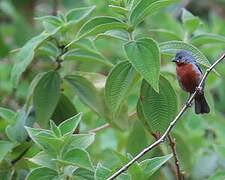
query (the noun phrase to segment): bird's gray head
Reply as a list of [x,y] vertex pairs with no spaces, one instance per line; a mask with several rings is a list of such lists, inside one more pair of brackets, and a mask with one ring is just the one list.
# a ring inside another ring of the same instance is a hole
[[182,63],[196,63],[196,60],[195,59],[189,51],[185,50],[180,50],[171,61],[173,62]]

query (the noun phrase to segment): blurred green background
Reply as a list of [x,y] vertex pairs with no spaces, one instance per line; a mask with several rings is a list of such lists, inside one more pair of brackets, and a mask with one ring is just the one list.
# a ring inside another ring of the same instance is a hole
[[[0,0],[0,102],[1,106],[14,110],[20,109],[25,103],[30,83],[37,73],[49,70],[55,65],[49,57],[39,54],[36,55],[34,60],[24,73],[18,88],[14,89],[10,80],[10,75],[14,61],[15,53],[17,49],[22,47],[29,39],[43,31],[42,22],[34,19],[37,17],[48,15],[56,15],[59,10],[65,13],[74,8],[95,5],[97,6],[91,16],[100,15],[110,15],[114,13],[108,7],[109,1],[102,0],[7,0]],[[206,96],[211,108],[211,113],[207,115],[196,115],[191,107],[179,121],[171,133],[176,139],[176,145],[182,171],[185,175],[185,179],[208,179],[218,172],[225,172],[225,62],[221,62],[216,68],[220,75],[210,74],[206,83]],[[155,38],[157,42],[180,39],[185,35],[181,23],[181,8],[185,7],[196,16],[200,17],[200,27],[196,30],[192,36],[204,33],[214,33],[225,37],[225,0],[184,0],[179,3],[175,3],[147,18],[138,28],[135,33],[141,33],[151,37]],[[123,153],[128,152],[134,156],[150,143],[154,141],[153,137],[143,130],[142,124],[138,121],[136,115],[129,119],[130,128],[124,131],[120,131],[112,128],[108,128],[98,132],[94,143],[88,149],[94,163],[101,162],[107,167],[112,168],[118,167],[118,162],[111,150],[115,150]],[[97,127],[106,123],[91,110],[83,104],[73,92],[65,87],[65,93],[71,97],[75,106],[79,112],[83,112],[83,120],[80,128],[83,132]],[[95,41],[96,48],[110,61],[114,64],[127,58],[122,49],[123,42],[106,38]],[[184,104],[187,94],[180,90],[175,75],[175,65],[170,62],[170,57],[162,55],[161,69],[169,79],[177,93],[179,105],[178,110]],[[69,72],[78,71],[96,72],[106,75],[109,73],[110,69],[97,64],[83,61],[84,62],[68,62],[64,63],[62,73],[65,74]],[[212,63],[224,52],[225,42],[211,43],[199,45],[198,47]],[[140,81],[133,89],[128,98],[128,110],[131,114],[135,109],[139,95]],[[174,179],[173,175],[166,164],[163,168],[154,175],[153,179]],[[168,154],[168,141],[161,148],[164,152],[157,148],[148,154],[143,158],[150,157],[159,156],[163,154]],[[5,133],[6,121],[0,118],[0,139],[7,139]],[[162,28],[175,33],[177,37],[169,36],[149,30]],[[77,32],[86,19],[71,30],[70,37],[72,39],[74,32]],[[171,161],[172,168],[174,168],[173,161]]]

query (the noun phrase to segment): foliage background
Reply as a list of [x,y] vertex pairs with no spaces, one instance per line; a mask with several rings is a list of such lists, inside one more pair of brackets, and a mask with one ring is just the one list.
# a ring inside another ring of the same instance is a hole
[[[15,52],[17,48],[21,48],[29,39],[43,31],[42,21],[34,20],[34,17],[39,17],[49,15],[55,15],[58,10],[65,13],[74,8],[96,5],[96,9],[92,12],[91,17],[112,15],[120,17],[116,14],[108,7],[110,1],[94,0],[64,0],[60,1],[48,0],[22,0],[18,1],[14,0],[0,0],[0,97],[1,107],[9,108],[14,111],[21,109],[26,102],[30,84],[33,79],[38,73],[52,70],[57,65],[49,57],[40,53],[34,56],[34,60],[29,66],[23,74],[18,87],[15,90],[10,79],[10,75],[15,59]],[[218,173],[224,177],[225,171],[225,133],[224,129],[225,125],[225,95],[224,91],[225,87],[225,64],[223,61],[216,69],[220,74],[219,78],[216,74],[210,74],[206,83],[206,96],[211,108],[211,113],[207,115],[195,115],[192,107],[186,112],[176,125],[172,132],[172,136],[176,138],[176,147],[182,171],[186,179],[216,179]],[[135,33],[140,33],[153,38],[159,43],[170,40],[181,40],[185,35],[181,21],[181,8],[184,6],[196,16],[199,16],[201,22],[199,27],[192,36],[204,33],[213,33],[221,36],[218,41],[211,41],[207,39],[201,44],[196,45],[212,63],[220,56],[224,49],[225,40],[225,16],[224,12],[225,4],[224,0],[202,0],[196,1],[192,0],[173,4],[147,17],[138,27]],[[155,139],[145,130],[142,124],[135,115],[128,119],[128,123],[122,131],[117,128],[110,127],[96,133],[94,143],[86,149],[90,154],[92,160],[95,165],[100,162],[106,167],[110,169],[118,169],[120,164],[112,150],[123,153],[121,154],[129,153],[134,156]],[[84,112],[80,126],[80,132],[85,132],[105,124],[105,120],[99,116],[92,110],[82,103],[74,91],[65,85],[64,92],[72,102],[78,112]],[[122,48],[124,42],[119,40],[106,38],[94,41],[96,48],[104,55],[107,60],[113,64],[117,64],[120,60],[125,60],[126,56]],[[85,61],[68,61],[62,64],[61,74],[68,74],[76,71],[95,72],[107,76],[112,68],[101,65],[95,62]],[[175,90],[178,98],[178,110],[184,104],[187,94],[180,90],[175,75],[175,66],[170,61],[170,56],[162,55],[161,64],[161,70],[164,75],[168,79]],[[0,167],[1,171],[4,175],[10,174],[14,169],[17,173],[14,177],[21,180],[31,167],[26,159],[35,155],[37,150],[34,148],[26,153],[13,167],[6,168],[3,161]],[[169,165],[167,163],[150,178],[153,179],[174,179],[173,171],[170,169],[174,169],[173,160],[171,159]],[[128,114],[134,112],[139,96],[141,81],[139,80],[132,90],[127,98],[128,106]],[[167,142],[146,155],[142,159],[165,155],[170,153],[169,144]],[[8,140],[5,129],[9,123],[3,118],[0,121],[0,139],[4,140]],[[29,142],[25,142],[22,146],[18,146],[5,160],[15,159],[24,149]],[[66,38],[72,39],[73,36],[88,19],[88,17],[69,30]],[[152,31],[150,29],[165,29],[172,33],[167,33]],[[97,81],[101,82],[101,77],[93,77],[93,82]],[[124,122],[120,121],[121,128]]]

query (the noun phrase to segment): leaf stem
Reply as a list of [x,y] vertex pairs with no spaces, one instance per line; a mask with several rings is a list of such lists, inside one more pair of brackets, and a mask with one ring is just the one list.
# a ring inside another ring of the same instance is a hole
[[203,77],[201,81],[196,89],[196,90],[192,95],[186,104],[185,104],[181,110],[175,118],[170,124],[169,126],[163,135],[156,141],[144,149],[135,157],[129,162],[120,169],[107,179],[107,180],[111,180],[115,178],[120,175],[120,174],[124,172],[134,163],[140,158],[152,149],[157,146],[161,143],[165,141],[165,139],[168,135],[176,123],[187,109],[188,109],[188,105],[186,105],[191,103],[198,92],[198,89],[202,89],[201,88],[204,82],[208,75],[217,64],[225,58],[225,52],[217,61],[206,70],[206,72]]

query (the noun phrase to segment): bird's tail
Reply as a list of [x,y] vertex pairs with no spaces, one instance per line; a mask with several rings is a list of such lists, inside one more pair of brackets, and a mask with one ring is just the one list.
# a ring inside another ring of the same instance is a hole
[[200,114],[209,113],[210,111],[209,105],[208,104],[204,96],[204,94],[198,94],[200,95],[196,95],[195,100],[195,112],[196,114]]

